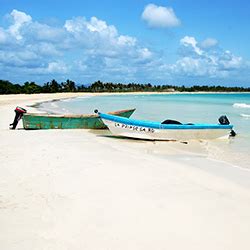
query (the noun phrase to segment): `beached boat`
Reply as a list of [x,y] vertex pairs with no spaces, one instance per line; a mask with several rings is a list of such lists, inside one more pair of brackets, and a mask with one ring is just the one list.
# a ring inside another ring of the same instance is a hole
[[229,124],[228,119],[224,116],[219,119],[221,121],[225,117],[223,124],[182,124],[176,121],[168,120],[162,123],[158,122],[147,121],[137,120],[115,116],[116,115],[106,114],[98,112],[99,115],[104,123],[114,135],[127,137],[134,138],[152,140],[177,140],[200,139],[213,139],[222,137],[231,135],[229,134],[235,135],[234,131],[232,130],[233,126]]
[[[85,115],[62,115],[31,113],[25,113],[22,118],[23,124],[24,129],[103,129],[107,128],[97,114]],[[126,110],[122,110],[108,113],[120,117],[118,116],[126,117],[130,117],[135,110],[136,109],[130,109]]]

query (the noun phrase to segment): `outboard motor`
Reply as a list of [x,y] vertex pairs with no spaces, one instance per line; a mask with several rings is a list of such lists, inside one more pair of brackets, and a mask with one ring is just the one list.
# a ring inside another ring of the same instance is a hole
[[229,125],[230,123],[227,117],[228,116],[222,116],[218,119],[220,124],[223,125]]
[[236,136],[236,132],[233,130],[231,130],[230,135],[230,137],[235,137]]
[[9,125],[13,127],[10,127],[10,129],[15,129],[20,119],[22,118],[23,114],[27,112],[26,109],[22,108],[17,106],[15,110],[14,110],[16,114],[15,113],[15,117],[14,120],[12,124]]
[[[223,125],[229,125],[230,123],[227,117],[226,116],[222,116],[218,119],[220,124]],[[235,137],[236,136],[236,132],[232,129],[230,132],[230,136],[229,134],[230,137]]]

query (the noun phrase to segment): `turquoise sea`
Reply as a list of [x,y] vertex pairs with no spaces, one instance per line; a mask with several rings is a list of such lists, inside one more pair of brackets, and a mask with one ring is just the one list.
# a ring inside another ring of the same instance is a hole
[[207,157],[228,162],[235,165],[250,169],[250,93],[204,94],[189,93],[191,94],[137,94],[115,95],[88,97],[84,97],[44,103],[40,107],[40,109],[55,113],[66,113],[85,114],[93,113],[94,109],[104,112],[130,108],[137,108],[132,117],[138,119],[161,121],[168,119],[178,120],[184,123],[190,122],[209,123],[218,123],[218,118],[222,115],[226,115],[234,126],[237,136],[228,140],[215,140],[207,142],[201,142],[200,145],[206,153]]

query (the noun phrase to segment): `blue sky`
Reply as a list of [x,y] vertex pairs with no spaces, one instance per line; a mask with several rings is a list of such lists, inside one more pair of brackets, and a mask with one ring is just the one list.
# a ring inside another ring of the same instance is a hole
[[119,82],[138,82],[142,83],[190,85],[197,84],[218,84],[232,86],[250,86],[250,51],[249,47],[250,29],[250,3],[245,0],[234,1],[230,0],[211,1],[205,0],[179,0],[157,1],[133,0],[115,1],[107,0],[99,1],[95,0],[87,1],[73,0],[69,1],[49,0],[37,1],[26,0],[20,1],[0,0],[0,79],[7,79],[17,83],[28,81],[45,82],[54,78],[60,81],[71,79],[80,84],[87,84],[97,80]]

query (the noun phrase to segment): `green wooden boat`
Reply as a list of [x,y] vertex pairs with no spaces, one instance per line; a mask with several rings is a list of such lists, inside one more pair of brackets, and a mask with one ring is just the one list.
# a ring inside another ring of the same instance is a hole
[[[22,116],[23,125],[24,129],[105,129],[107,128],[100,118],[98,114],[84,115],[62,115],[31,113],[27,113]],[[129,109],[127,110],[122,110],[114,112],[110,112],[109,114],[125,117],[129,118],[133,113],[136,109]]]

